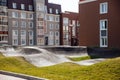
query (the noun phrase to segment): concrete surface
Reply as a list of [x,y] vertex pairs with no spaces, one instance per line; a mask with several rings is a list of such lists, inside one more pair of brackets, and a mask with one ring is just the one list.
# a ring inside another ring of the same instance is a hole
[[73,62],[80,65],[88,66],[91,65],[98,63],[99,63],[106,60],[107,59],[101,58],[97,59],[93,59],[87,60],[77,62]]
[[11,76],[0,74],[0,80],[26,80],[28,79],[24,79]]

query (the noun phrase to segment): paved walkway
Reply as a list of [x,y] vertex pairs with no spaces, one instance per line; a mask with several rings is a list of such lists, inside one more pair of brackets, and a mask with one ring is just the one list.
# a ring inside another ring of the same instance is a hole
[[14,77],[6,75],[4,75],[0,74],[0,80],[28,80],[26,79],[25,79]]
[[46,80],[48,79],[39,78],[31,76],[20,74],[9,72],[5,71],[1,71],[0,69],[0,80]]

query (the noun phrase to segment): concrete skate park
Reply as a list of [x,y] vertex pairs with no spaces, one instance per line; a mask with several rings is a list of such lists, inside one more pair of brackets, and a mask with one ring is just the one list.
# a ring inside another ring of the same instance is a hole
[[[118,57],[120,56],[119,52],[120,52],[119,50],[111,50],[98,48],[94,48],[80,47],[63,46],[56,47],[52,47],[50,46],[46,47],[42,46],[43,47],[36,46],[38,47],[34,46],[30,47],[25,46],[27,47],[15,47],[7,46],[5,47],[1,47],[0,49],[0,53],[1,51],[3,55],[7,57],[16,56],[21,56],[25,58],[25,60],[37,67],[43,67],[55,65],[66,62],[70,62],[81,65],[87,65],[85,66],[96,64],[94,63],[98,63],[107,59],[108,58]],[[67,57],[79,57],[88,56],[88,55],[92,57],[99,57],[98,59],[86,60],[78,62],[74,62],[68,59]],[[4,76],[9,77],[5,75],[7,74],[2,74],[2,72],[0,76]],[[22,79],[25,80],[31,80],[29,79]],[[36,78],[35,80],[37,80]],[[39,78],[38,80],[40,80]]]

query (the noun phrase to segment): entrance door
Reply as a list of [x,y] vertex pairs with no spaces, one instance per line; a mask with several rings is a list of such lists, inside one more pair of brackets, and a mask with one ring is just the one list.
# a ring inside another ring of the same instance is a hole
[[100,20],[100,47],[108,47],[108,24],[107,26],[108,22],[107,19],[103,19],[105,20]]

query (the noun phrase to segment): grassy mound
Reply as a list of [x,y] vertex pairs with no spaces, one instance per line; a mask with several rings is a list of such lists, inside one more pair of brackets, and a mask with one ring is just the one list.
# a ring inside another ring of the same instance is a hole
[[30,64],[26,61],[25,60],[24,58],[20,57],[5,57],[1,55],[0,56],[0,70],[12,71],[13,72],[21,73],[30,75],[44,78],[47,78],[51,80],[120,80],[120,58],[118,58],[107,60],[101,63],[96,64],[91,66],[80,66],[76,64],[72,63],[65,63],[53,66],[40,68],[34,66]]

